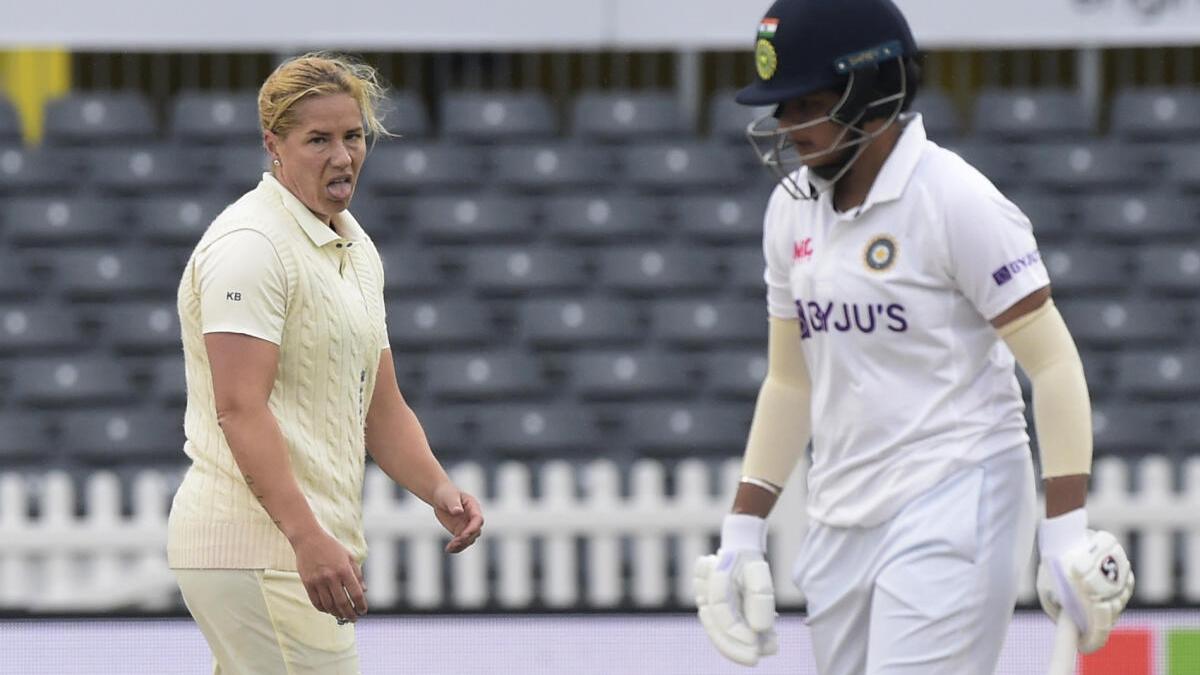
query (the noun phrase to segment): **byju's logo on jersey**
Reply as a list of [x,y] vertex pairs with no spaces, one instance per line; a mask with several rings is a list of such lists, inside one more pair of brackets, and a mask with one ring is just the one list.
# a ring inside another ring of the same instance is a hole
[[992,273],[992,277],[997,286],[1003,286],[1023,271],[1041,262],[1040,252],[1035,250],[1020,257],[1015,260],[1004,265]]
[[796,304],[801,335],[801,339],[809,339],[816,333],[838,332],[843,333],[854,331],[865,334],[871,334],[877,330],[898,333],[906,332],[908,328],[905,306],[899,304],[865,303],[821,302],[797,300]]
[[879,272],[889,269],[896,261],[898,249],[895,239],[887,235],[878,235],[871,240],[864,252],[864,262],[869,269]]
[[793,262],[806,262],[811,259],[813,252],[812,238],[806,238],[801,241],[793,243]]

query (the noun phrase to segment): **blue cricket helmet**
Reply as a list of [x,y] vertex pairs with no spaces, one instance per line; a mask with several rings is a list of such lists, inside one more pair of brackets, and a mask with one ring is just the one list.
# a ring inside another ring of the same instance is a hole
[[907,21],[892,0],[777,0],[767,11],[758,28],[755,46],[756,81],[738,92],[736,98],[737,103],[753,106],[776,104],[821,90],[840,89],[853,69],[860,64],[880,62],[892,58],[915,58],[919,51]]

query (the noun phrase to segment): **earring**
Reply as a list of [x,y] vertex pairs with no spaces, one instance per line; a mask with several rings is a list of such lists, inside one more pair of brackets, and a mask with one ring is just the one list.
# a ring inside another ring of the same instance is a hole
[[279,159],[274,159],[273,161],[273,165],[276,166],[281,166],[281,163]]

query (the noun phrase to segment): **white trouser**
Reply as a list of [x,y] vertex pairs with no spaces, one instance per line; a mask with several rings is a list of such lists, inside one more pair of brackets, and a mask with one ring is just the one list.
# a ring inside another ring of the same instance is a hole
[[872,528],[841,528],[812,523],[792,576],[806,595],[815,661],[820,675],[992,675],[1016,604],[1019,578],[1032,556],[1036,518],[1036,494],[1030,451],[1024,445],[954,474],[905,506],[893,519]]
[[174,569],[186,605],[203,633],[214,655],[214,675],[360,675],[353,623],[339,626],[333,616],[318,611],[312,604],[297,573],[271,570]]

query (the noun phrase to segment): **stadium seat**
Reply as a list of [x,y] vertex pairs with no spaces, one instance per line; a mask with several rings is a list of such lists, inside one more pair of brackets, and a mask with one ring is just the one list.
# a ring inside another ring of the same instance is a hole
[[726,405],[678,403],[648,403],[630,407],[625,416],[625,429],[634,448],[644,454],[715,454],[725,456],[737,456],[743,453],[752,413],[751,407],[741,403],[733,403]]
[[944,147],[962,157],[965,161],[978,170],[997,186],[1004,188],[1025,183],[1028,177],[1023,170],[1024,149],[1011,144],[983,141],[971,136],[962,140],[951,140]]
[[22,140],[22,125],[16,110],[9,100],[2,94],[0,94],[0,144],[19,144]]
[[379,252],[384,269],[384,293],[389,297],[395,294],[422,294],[439,288],[443,281],[443,274],[440,268],[437,255],[432,251],[406,244],[385,244],[378,247]]
[[1200,143],[1191,142],[1187,143],[1173,143],[1162,151],[1166,162],[1165,169],[1165,182],[1169,185],[1192,191],[1200,191]]
[[603,287],[619,291],[640,294],[668,295],[712,288],[720,282],[717,272],[718,259],[715,250],[679,245],[647,245],[632,247],[625,246],[606,249],[600,252],[599,265],[599,281]]
[[257,93],[253,91],[182,91],[172,101],[169,134],[173,139],[187,143],[253,145],[261,141]]
[[1034,234],[1038,241],[1059,241],[1070,238],[1071,230],[1068,226],[1068,213],[1074,208],[1072,199],[1052,192],[1017,190],[1005,195],[1022,210],[1032,223]]
[[481,91],[463,90],[442,93],[441,98],[441,124],[443,137],[471,142],[492,142],[551,137],[557,133],[558,126],[554,111],[545,93],[530,91]]
[[1135,395],[1158,398],[1193,398],[1200,394],[1200,352],[1185,349],[1181,350],[1123,351],[1117,359],[1117,381],[1123,391]]
[[1132,186],[1148,182],[1148,178],[1137,148],[1107,142],[1070,144],[1056,143],[1043,143],[1027,149],[1026,164],[1029,180],[1034,184],[1062,190],[1091,190],[1128,189]]
[[504,455],[567,456],[582,453],[591,453],[603,449],[595,415],[588,409],[561,403],[541,404],[531,403],[522,405],[494,405],[481,407],[476,416],[482,446],[491,456]]
[[725,267],[728,273],[728,283],[734,289],[764,302],[763,306],[765,312],[765,301],[766,285],[764,279],[766,264],[764,253],[761,245],[753,245],[747,244],[733,248],[729,248],[725,254]]
[[483,194],[463,194],[457,195],[414,197],[411,202],[410,219],[418,233],[428,241],[442,243],[457,243],[499,241],[528,239],[533,232],[536,202],[529,198]]
[[11,297],[18,298],[24,301],[29,299],[34,292],[34,283],[26,266],[26,260],[21,256],[0,249],[0,297]]
[[767,372],[767,354],[765,348],[756,350],[722,350],[708,354],[705,358],[705,371],[708,388],[719,397],[744,400],[750,400],[756,397]]
[[221,194],[200,194],[181,196],[146,196],[135,201],[133,207],[139,232],[148,241],[170,245],[183,245],[194,246],[211,223],[231,202]]
[[372,190],[384,192],[401,192],[424,191],[431,188],[458,188],[477,185],[483,180],[485,165],[483,150],[457,144],[412,142],[400,139],[380,143],[368,156],[364,163],[360,181]]
[[637,144],[625,148],[619,161],[622,166],[621,174],[625,177],[632,188],[650,191],[695,191],[730,190],[742,184],[748,174],[740,167],[742,152],[723,144],[685,142]]
[[1176,407],[1171,417],[1173,423],[1175,440],[1177,449],[1187,453],[1200,453],[1200,416],[1196,415],[1196,410],[1193,404]]
[[44,142],[49,145],[80,145],[121,144],[149,140],[157,134],[157,126],[149,101],[141,93],[125,92],[73,92],[49,102],[45,105]]
[[731,195],[706,195],[681,197],[674,201],[676,227],[690,238],[709,243],[761,242],[763,221],[768,194],[760,190]]
[[105,148],[94,150],[90,155],[87,171],[90,183],[102,190],[141,194],[157,191],[175,190],[198,187],[203,178],[199,170],[201,155],[178,147],[158,145],[129,148]]
[[1042,256],[1052,285],[1056,294],[1070,295],[1123,290],[1129,281],[1128,256],[1120,249],[1087,245],[1056,245],[1041,247]]
[[473,414],[474,407],[450,406],[440,403],[436,405],[414,405],[413,409],[429,442],[431,448],[437,457],[443,460],[447,457],[460,457],[470,454],[473,449],[473,444],[467,429],[467,421]]
[[1200,211],[1195,200],[1172,193],[1128,193],[1095,195],[1083,200],[1080,206],[1081,228],[1088,232],[1095,232],[1109,238],[1136,243],[1144,242],[1158,238],[1194,237],[1200,227],[1197,215]]
[[926,130],[928,137],[939,143],[944,140],[956,138],[961,134],[963,126],[961,116],[955,104],[946,93],[932,88],[932,90],[920,91],[914,99],[912,110],[921,114],[923,124]]
[[1148,87],[1123,89],[1119,92],[1112,104],[1112,130],[1114,134],[1127,139],[1163,141],[1181,140],[1200,137],[1200,92],[1187,88]]
[[551,197],[544,204],[544,219],[546,233],[554,238],[583,244],[598,243],[625,243],[631,240],[658,238],[664,233],[664,217],[662,205],[652,198],[603,193],[596,196],[573,196]]
[[1103,404],[1093,406],[1093,429],[1094,446],[1097,453],[1121,455],[1128,457],[1135,457],[1164,452],[1168,447],[1167,439],[1162,429],[1162,416],[1154,409],[1127,404]]
[[208,189],[220,189],[232,191],[239,195],[252,190],[262,179],[263,173],[269,170],[266,151],[260,146],[245,145],[243,146],[222,146],[213,149],[210,155],[210,173]]
[[9,462],[36,461],[43,460],[53,449],[45,418],[37,412],[0,410],[0,468]]
[[0,353],[23,356],[48,350],[59,350],[79,347],[83,340],[80,322],[75,312],[67,308],[17,305],[0,305]]
[[1200,242],[1196,242],[1191,245],[1148,245],[1140,248],[1137,252],[1137,277],[1140,283],[1150,290],[1192,295],[1200,293]]
[[604,147],[578,143],[540,142],[540,143],[499,146],[492,153],[496,182],[510,188],[541,191],[605,185],[611,183],[617,174],[614,153]]
[[106,307],[102,316],[105,336],[117,349],[140,352],[158,352],[169,350],[178,352],[182,347],[177,307],[174,301],[140,302],[113,304]]
[[522,302],[517,309],[518,334],[528,343],[537,347],[554,347],[608,344],[624,344],[638,341],[644,334],[635,309],[629,303],[614,300],[579,297],[555,299],[533,299]]
[[111,241],[128,235],[125,212],[120,204],[110,199],[57,195],[41,197],[18,197],[7,200],[0,217],[4,222],[13,242],[20,245],[72,245]]
[[692,130],[685,122],[683,112],[674,94],[661,91],[594,91],[580,94],[574,102],[572,110],[572,129],[575,134],[584,138],[610,142],[620,142],[649,139],[660,140],[665,137],[676,137],[690,134]]
[[27,194],[33,190],[44,190],[74,188],[81,171],[79,167],[71,159],[75,153],[60,149],[33,149],[16,146],[8,146],[0,145],[0,193]]
[[1082,98],[1074,92],[1057,89],[1016,89],[1008,90],[989,88],[980,92],[976,99],[973,121],[973,126],[976,133],[984,136],[1012,140],[1024,140],[1059,139],[1065,136],[1085,136],[1092,131]]
[[763,300],[659,300],[653,305],[651,322],[653,335],[668,343],[686,346],[719,346],[729,344],[765,345],[767,332],[767,313]]
[[1169,342],[1176,339],[1185,329],[1184,308],[1176,302],[1157,300],[1112,297],[1103,299],[1065,300],[1059,305],[1062,314],[1076,341],[1099,347],[1117,347],[1128,345]]
[[175,459],[181,456],[184,439],[182,415],[165,413],[157,410],[113,409],[109,410],[93,410],[64,413],[61,419],[62,433],[60,441],[62,450],[79,459],[114,463],[139,459]]
[[434,347],[460,345],[483,345],[495,337],[487,305],[473,300],[462,298],[446,299],[422,299],[391,301],[386,306],[389,337],[393,350],[411,347]]
[[182,272],[182,267],[175,268],[174,262],[144,250],[133,252],[97,248],[85,250],[66,250],[56,253],[51,260],[56,282],[67,294],[76,297],[120,297],[127,300],[131,295],[155,293],[165,295],[174,295]]
[[466,279],[471,286],[482,294],[510,294],[573,290],[585,286],[588,281],[583,254],[570,249],[541,247],[493,248],[469,250],[465,253],[466,267]]
[[152,366],[152,391],[155,398],[159,401],[169,406],[182,406],[186,401],[186,376],[184,360],[181,355],[173,355],[168,357],[161,357],[155,360]]
[[128,374],[122,366],[108,357],[44,357],[24,359],[12,366],[13,381],[12,392],[15,400],[25,404],[38,405],[89,405],[101,403],[122,403],[131,400],[135,393]]
[[668,396],[683,397],[695,388],[690,376],[695,367],[691,359],[681,354],[668,354],[643,350],[639,351],[592,351],[579,353],[572,357],[569,367],[569,385],[584,399],[625,401],[639,398]]
[[[744,106],[735,101],[736,90],[719,90],[710,97],[708,106],[709,136],[712,140],[741,145],[744,152],[747,141],[747,128],[757,119],[774,111],[772,106]],[[748,151],[746,156],[753,156]]]
[[[1111,352],[1096,351],[1082,347],[1080,351],[1080,357],[1084,367],[1085,381],[1094,402],[1110,396],[1115,378],[1115,369],[1114,358]],[[1018,368],[1019,379],[1024,376],[1023,371]],[[1026,388],[1026,393],[1031,393],[1030,389]]]
[[541,366],[537,358],[528,354],[502,351],[485,350],[471,353],[453,353],[439,352],[426,358],[426,389],[437,398],[451,400],[485,400],[490,399],[507,400],[519,397],[527,397],[542,393],[545,385]]
[[384,126],[393,134],[397,135],[401,140],[424,137],[430,134],[430,124],[429,115],[425,105],[415,91],[392,91],[382,108]]

